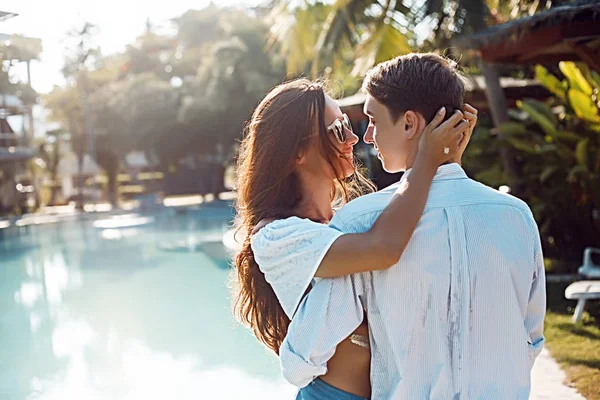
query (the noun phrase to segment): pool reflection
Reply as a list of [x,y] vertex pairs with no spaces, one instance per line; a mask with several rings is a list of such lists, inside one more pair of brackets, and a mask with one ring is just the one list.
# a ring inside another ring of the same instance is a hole
[[[93,226],[93,220],[82,221],[76,220],[45,225],[5,229],[4,239],[0,239],[0,326],[3,340],[0,344],[0,391],[3,399],[69,399],[248,398],[273,399],[291,396],[294,390],[282,381],[277,359],[268,353],[231,315],[228,281],[229,267],[227,254],[217,239],[228,229],[231,210],[200,210],[179,214],[156,215],[154,224],[124,229],[101,229]],[[200,243],[194,251],[178,252],[163,251],[161,245],[184,240]]]

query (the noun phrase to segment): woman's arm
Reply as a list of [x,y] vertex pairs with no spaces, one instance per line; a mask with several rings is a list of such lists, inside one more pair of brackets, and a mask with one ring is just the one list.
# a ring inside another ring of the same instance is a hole
[[[438,127],[444,116],[445,110],[437,113],[434,119],[425,129],[420,139],[419,150],[414,166],[404,183],[403,191],[396,194],[368,232],[356,234],[345,234],[336,239],[321,262],[315,276],[325,278],[388,268],[398,262],[416,227],[424,210],[432,180],[439,166],[448,161],[459,160],[467,145],[476,121],[476,110],[469,106],[469,112],[464,114],[470,122],[463,120],[463,113],[457,112]],[[444,154],[444,147],[450,148],[450,154]]]

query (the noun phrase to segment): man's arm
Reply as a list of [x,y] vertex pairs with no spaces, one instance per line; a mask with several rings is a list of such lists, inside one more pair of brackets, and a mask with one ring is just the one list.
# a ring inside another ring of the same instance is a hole
[[362,293],[359,275],[319,280],[303,300],[293,318],[279,352],[282,371],[287,381],[298,387],[303,387],[307,385],[317,377],[327,372],[327,363],[335,352],[337,345],[354,332],[362,322],[364,313],[360,298]]
[[534,273],[529,295],[529,301],[524,323],[528,334],[529,354],[532,367],[536,357],[541,353],[545,340],[543,333],[546,308],[546,290],[545,273],[542,249],[538,228],[532,216],[529,219],[530,226],[533,232],[533,253]]

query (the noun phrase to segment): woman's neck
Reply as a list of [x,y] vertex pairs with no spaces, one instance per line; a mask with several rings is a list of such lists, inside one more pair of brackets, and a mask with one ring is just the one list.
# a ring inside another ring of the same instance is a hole
[[306,218],[325,223],[329,222],[333,216],[333,211],[331,205],[331,182],[328,182],[323,179],[300,176],[300,180],[302,195],[302,200],[295,210],[299,217]]

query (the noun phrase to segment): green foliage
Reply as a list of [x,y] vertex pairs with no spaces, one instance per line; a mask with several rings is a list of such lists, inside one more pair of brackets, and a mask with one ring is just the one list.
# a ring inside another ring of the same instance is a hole
[[78,34],[82,40],[76,43],[67,57],[64,72],[69,84],[65,87],[58,87],[45,97],[45,103],[54,121],[60,122],[71,135],[74,148],[78,154],[90,149],[85,116],[87,110],[95,140],[96,162],[114,179],[124,156],[132,150],[144,151],[150,160],[157,161],[167,170],[184,158],[195,159],[220,157],[220,164],[230,161],[236,139],[241,136],[244,121],[249,118],[253,109],[270,88],[284,79],[285,65],[281,60],[266,53],[265,46],[269,29],[264,22],[246,11],[211,6],[201,10],[191,10],[173,20],[178,30],[174,35],[157,34],[149,23],[146,32],[129,45],[123,53],[104,56],[93,45],[93,31],[88,23]]
[[[288,73],[340,78],[340,69],[349,70],[353,76],[360,76],[375,64],[415,50],[452,52],[452,40],[458,35],[470,34],[484,29],[489,25],[499,24],[522,16],[528,16],[548,8],[562,0],[535,2],[525,0],[504,1],[494,0],[425,0],[421,1],[407,0],[303,0],[273,0],[268,3],[272,8],[267,20],[271,28],[270,49],[287,60]],[[431,32],[424,41],[415,35],[415,31]]]
[[280,55],[285,57],[288,63],[288,72],[292,74],[310,74],[314,76],[323,75],[337,79],[342,76],[335,73],[342,69],[347,70],[355,76],[359,76],[376,63],[410,52],[415,46],[408,20],[404,15],[411,10],[402,1],[338,0],[332,2],[318,1],[297,2],[289,0],[273,1],[275,5],[269,17],[273,26],[271,30],[271,49]]
[[510,122],[501,127],[505,139],[517,152],[523,171],[521,179],[526,191],[523,195],[530,204],[541,227],[548,255],[565,259],[578,260],[584,247],[600,244],[599,220],[593,218],[600,208],[600,134],[592,129],[594,124],[599,122],[597,100],[598,90],[594,82],[587,78],[585,70],[570,62],[560,62],[560,69],[566,79],[561,81],[541,66],[536,67],[536,74],[539,80],[558,96],[549,104],[529,99],[517,102],[517,107],[526,114],[524,120]]
[[[500,149],[506,142],[513,148],[517,162],[522,172],[517,182],[523,190],[518,195],[530,205],[540,228],[546,257],[561,261],[562,268],[556,273],[575,273],[580,262],[583,249],[588,246],[600,246],[600,222],[597,216],[600,212],[600,132],[596,118],[598,114],[598,86],[591,73],[586,67],[572,63],[561,63],[560,68],[563,77],[559,78],[540,65],[535,68],[536,78],[557,97],[547,102],[527,99],[517,102],[517,109],[510,112],[512,120],[490,131],[478,127],[463,160],[466,169],[474,178],[496,188],[507,184],[508,178],[502,169]],[[479,126],[490,126],[484,116]]]
[[564,99],[566,95],[566,81],[560,81],[557,77],[550,73],[541,65],[537,65],[535,68],[535,75],[537,80],[543,85],[552,93],[560,99]]
[[581,71],[573,62],[560,62],[559,67],[562,73],[564,74],[568,81],[569,86],[572,90],[576,92],[580,92],[587,96],[592,96],[592,88],[591,83],[586,80]]
[[178,113],[184,131],[189,133],[180,145],[183,151],[191,148],[213,153],[217,151],[217,147],[225,149],[225,153],[229,154],[236,139],[240,137],[244,122],[251,116],[252,111],[269,89],[284,79],[285,72],[283,64],[265,55],[264,45],[268,29],[261,23],[246,15],[237,17],[235,24],[226,21],[221,39],[207,47],[207,54],[195,76],[190,78],[187,85],[183,88],[181,106]]

